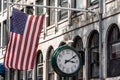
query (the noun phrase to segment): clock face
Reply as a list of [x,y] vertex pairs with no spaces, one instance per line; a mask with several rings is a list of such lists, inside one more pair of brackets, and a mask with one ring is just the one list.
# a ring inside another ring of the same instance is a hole
[[74,51],[70,49],[65,49],[61,51],[60,51],[57,56],[56,58],[57,62],[57,65],[60,70],[66,74],[71,74],[77,71],[80,65],[80,60],[78,54]]

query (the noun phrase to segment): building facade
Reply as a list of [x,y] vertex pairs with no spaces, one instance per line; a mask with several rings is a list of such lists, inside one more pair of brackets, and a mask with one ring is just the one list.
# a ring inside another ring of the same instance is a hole
[[[51,56],[55,49],[56,49],[60,46],[68,44],[73,47],[79,52],[80,51],[84,51],[82,55],[82,60],[83,64],[82,67],[77,75],[75,76],[70,77],[70,80],[99,80],[99,77],[102,76],[102,80],[119,80],[120,78],[120,68],[119,70],[120,62],[120,56],[119,58],[120,52],[120,4],[120,0],[101,0],[102,2],[102,6],[100,6],[99,5],[100,0],[12,0],[9,2],[22,3],[29,4],[51,6],[60,7],[66,7],[80,9],[87,10],[91,10],[95,12],[95,14],[87,12],[77,11],[64,10],[48,8],[35,7],[18,5],[11,5],[9,6],[10,16],[12,7],[15,7],[26,13],[35,15],[39,15],[43,13],[47,14],[46,15],[43,27],[40,38],[39,43],[35,65],[33,70],[25,71],[18,70],[12,69],[6,69],[5,72],[5,77],[1,77],[1,79],[12,80],[63,80],[63,77],[56,74],[52,68],[51,65]],[[0,63],[4,63],[4,54],[6,45],[8,41],[9,32],[9,28],[7,25],[7,0],[0,0],[0,47],[1,45],[0,54]],[[102,52],[103,53],[99,54],[99,37],[100,39],[99,35],[102,35]],[[101,19],[102,21],[101,26],[99,26],[100,22],[100,17],[99,19],[100,12],[102,16]],[[102,29],[102,33],[100,33],[100,29],[99,27],[103,28]],[[100,61],[99,59],[100,54],[102,58],[102,60]],[[102,66],[102,69],[100,68],[100,63],[101,61]],[[102,8],[102,11],[99,10],[100,7]],[[71,43],[70,44],[67,42],[71,41]],[[98,74],[102,72],[102,75]]]

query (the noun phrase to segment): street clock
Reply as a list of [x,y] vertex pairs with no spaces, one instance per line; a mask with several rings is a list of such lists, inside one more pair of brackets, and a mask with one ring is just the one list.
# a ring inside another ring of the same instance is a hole
[[72,76],[76,74],[76,72],[77,74],[80,69],[82,65],[82,61],[80,60],[82,60],[80,54],[72,47],[65,45],[63,46],[62,46],[56,49],[53,54],[52,57],[51,61],[53,69],[54,69],[56,73],[62,76]]

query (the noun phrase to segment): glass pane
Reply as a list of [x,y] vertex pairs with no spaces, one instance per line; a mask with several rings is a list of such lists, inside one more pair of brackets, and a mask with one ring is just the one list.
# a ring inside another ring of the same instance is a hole
[[1,45],[5,46],[7,44],[8,40],[8,34],[6,21],[4,21],[3,24],[3,44]]
[[42,67],[37,69],[38,76],[42,76],[43,74],[43,68]]
[[32,70],[28,71],[27,70],[27,74],[28,80],[32,80]]
[[10,74],[11,72],[10,76],[10,80],[15,80],[15,70],[14,69],[10,69]]
[[99,77],[99,52],[98,48],[94,48],[96,49],[92,49],[91,52],[91,67],[92,73],[92,77]]
[[34,10],[33,7],[29,6],[28,7],[27,5],[26,10],[27,13],[32,15]]
[[49,74],[49,76],[48,80],[54,80],[54,75],[53,74]]
[[[44,13],[43,12],[43,8],[39,7],[36,7],[37,11],[37,15]],[[43,5],[43,0],[37,0],[36,3],[38,5]]]
[[37,60],[38,60],[37,67],[37,80],[43,80],[43,58],[42,53],[38,53]]
[[4,2],[4,7],[2,8],[6,9],[7,7],[7,0],[3,0]]
[[[55,9],[52,9],[51,7],[50,12],[50,25],[54,24],[55,22]],[[50,0],[50,6],[55,6],[55,0]]]
[[94,48],[96,49],[92,49],[91,52],[91,63],[99,63],[99,52],[98,48]]
[[90,4],[93,5],[99,2],[97,1],[99,0],[90,0]]
[[38,60],[37,64],[39,64],[43,63],[43,56],[41,52],[38,57],[38,58],[37,62]]
[[83,3],[84,5],[83,0],[76,0],[76,8],[84,8],[84,6]]
[[[66,10],[60,10],[59,13],[59,20],[61,20],[67,18],[68,11]],[[68,0],[60,0],[59,6],[64,7],[68,7]]]
[[112,44],[111,55],[110,59],[111,57],[111,59],[120,58],[120,43],[114,43],[116,44]]
[[99,65],[95,64],[93,64],[91,65],[92,71],[92,76],[90,77],[95,78],[99,77]]
[[90,0],[91,3],[99,0]]
[[110,31],[109,42],[110,43],[112,43],[118,40],[119,38],[119,33],[117,28],[115,27]]
[[99,44],[98,40],[99,42],[99,36],[96,32],[96,34],[92,35],[92,37],[90,45],[91,48],[94,47],[98,46]]
[[20,80],[23,80],[23,71],[20,71]]

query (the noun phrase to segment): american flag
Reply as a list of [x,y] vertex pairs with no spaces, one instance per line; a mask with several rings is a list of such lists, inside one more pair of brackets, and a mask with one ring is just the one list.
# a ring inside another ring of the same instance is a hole
[[6,50],[4,61],[4,66],[7,68],[12,68],[22,70],[26,70],[33,69],[34,65],[34,62],[36,57],[36,53],[38,45],[40,35],[44,19],[45,15],[37,16],[39,15],[29,15],[18,10],[14,8],[13,9],[11,23],[10,33],[10,37]]

